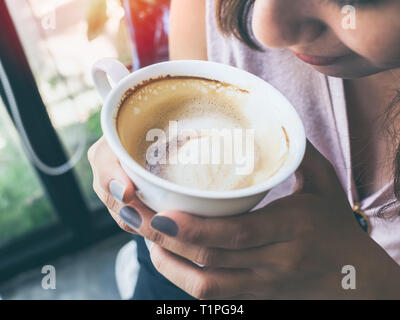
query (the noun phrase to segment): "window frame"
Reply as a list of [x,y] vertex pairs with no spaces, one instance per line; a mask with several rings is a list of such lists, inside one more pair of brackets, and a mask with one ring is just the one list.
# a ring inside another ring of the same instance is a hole
[[[0,283],[25,270],[48,263],[49,259],[55,258],[93,243],[114,233],[122,231],[110,216],[107,209],[103,206],[91,211],[85,199],[73,170],[71,170],[60,176],[50,176],[40,171],[32,164],[42,185],[43,189],[59,220],[56,224],[37,229],[11,242],[0,248]],[[51,122],[38,88],[11,16],[5,1],[0,1],[0,58],[14,94],[20,112],[21,118],[33,149],[43,162],[51,166],[65,163],[68,159],[64,148]],[[5,92],[0,81],[0,94],[8,113],[15,124]]]

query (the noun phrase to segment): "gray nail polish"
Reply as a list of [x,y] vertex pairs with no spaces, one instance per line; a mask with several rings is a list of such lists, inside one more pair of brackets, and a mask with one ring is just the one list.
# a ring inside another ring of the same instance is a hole
[[122,220],[132,228],[135,229],[139,229],[142,223],[142,219],[140,215],[136,212],[136,210],[131,207],[126,206],[120,209],[120,216]]
[[177,235],[178,233],[178,226],[174,221],[169,218],[162,216],[157,216],[157,215],[152,218],[151,223],[151,227],[161,232],[173,237]]
[[123,197],[126,190],[126,188],[123,184],[116,180],[112,180],[109,185],[109,189],[112,194],[118,201],[123,202]]

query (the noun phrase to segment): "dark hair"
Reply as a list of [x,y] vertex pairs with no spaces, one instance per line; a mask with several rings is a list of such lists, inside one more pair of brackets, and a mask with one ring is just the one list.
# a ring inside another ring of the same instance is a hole
[[[216,13],[218,26],[222,33],[226,35],[233,35],[238,39],[248,45],[250,48],[261,51],[262,49],[252,37],[249,22],[249,14],[256,0],[216,0]],[[400,199],[400,143],[396,148],[395,156],[393,160],[394,182],[393,189],[396,200],[389,203],[380,208],[377,213],[378,217],[392,218],[400,214],[400,212],[388,215],[386,211],[395,205]],[[389,120],[393,124],[395,119],[400,116],[400,111],[395,108],[396,106],[400,105],[400,90],[398,90],[387,111],[383,116],[385,124],[389,124]],[[394,139],[396,136],[396,130],[394,126],[384,125],[388,134]]]
[[223,34],[228,35],[232,34],[237,38],[248,45],[251,48],[257,50],[261,50],[260,46],[258,45],[250,35],[251,34],[248,22],[249,14],[251,9],[254,4],[255,0],[216,0],[216,7],[217,23],[219,28]]
[[[383,217],[392,218],[400,214],[400,212],[391,215],[385,214],[385,211],[396,205],[397,201],[400,201],[400,143],[398,146],[394,145],[395,151],[395,156],[392,163],[394,173],[393,174],[393,190],[396,200],[389,203],[380,208],[378,212],[378,217]],[[395,96],[389,105],[388,110],[383,114],[384,119],[383,123],[383,127],[386,128],[386,134],[389,135],[392,141],[395,142],[396,136],[397,136],[395,124],[396,120],[400,115],[400,110],[395,107],[400,105],[400,89],[396,91]]]

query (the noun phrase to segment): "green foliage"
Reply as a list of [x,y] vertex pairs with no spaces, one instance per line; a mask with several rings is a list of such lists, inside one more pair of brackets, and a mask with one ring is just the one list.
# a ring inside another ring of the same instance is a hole
[[[100,124],[100,112],[95,112],[90,115],[85,125],[86,127],[86,132],[88,133],[89,139],[90,144],[95,141],[102,136],[102,132]],[[100,109],[100,108],[101,107],[97,108]]]
[[[88,161],[86,155],[77,163],[75,170],[80,182],[82,190],[90,204],[95,203],[99,201],[97,196],[94,192],[92,187],[93,181],[92,171]],[[88,150],[90,146],[102,136],[102,131],[100,123],[100,111],[91,114],[85,124],[87,136],[86,146],[86,150]]]
[[[19,145],[10,140],[0,152],[0,246],[15,238],[46,225],[53,223],[57,220],[57,216],[44,194],[38,178],[36,174]],[[82,190],[90,202],[98,201],[92,189],[92,173],[85,153],[83,157],[75,167],[75,172],[81,185]],[[102,135],[100,124],[100,112],[96,111],[88,119],[85,125],[86,135],[88,136],[86,149]],[[77,125],[72,125],[63,129],[60,133],[67,145],[76,130]]]
[[6,166],[1,165],[0,174],[0,245],[7,241],[24,233],[29,230],[43,226],[53,221],[55,217],[52,212],[50,205],[44,197],[38,180],[33,170],[29,165],[26,157],[22,156],[21,151],[14,143],[8,143],[5,148],[1,151],[2,159]]

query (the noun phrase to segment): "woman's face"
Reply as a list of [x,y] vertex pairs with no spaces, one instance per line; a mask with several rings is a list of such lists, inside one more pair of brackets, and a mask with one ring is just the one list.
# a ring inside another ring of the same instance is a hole
[[318,71],[328,75],[344,78],[357,78],[400,67],[400,0],[260,0],[256,0],[252,24],[255,36],[260,43],[271,48],[288,48],[302,60],[311,65]]

